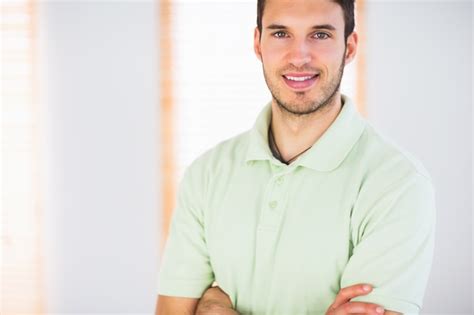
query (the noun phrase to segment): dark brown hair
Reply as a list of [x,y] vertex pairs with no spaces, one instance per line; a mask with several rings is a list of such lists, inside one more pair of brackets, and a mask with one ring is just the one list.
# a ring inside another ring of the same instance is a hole
[[[344,31],[345,41],[348,37],[353,31],[355,26],[354,11],[354,6],[355,0],[331,0],[341,6],[344,16],[345,27]],[[262,18],[266,0],[257,0],[257,26],[259,30],[261,37],[262,29]]]

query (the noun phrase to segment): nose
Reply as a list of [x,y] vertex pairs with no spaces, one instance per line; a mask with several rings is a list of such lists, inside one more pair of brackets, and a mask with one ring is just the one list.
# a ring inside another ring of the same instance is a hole
[[295,40],[291,46],[290,48],[289,55],[289,62],[294,66],[298,68],[299,68],[311,62],[311,52],[310,48],[308,44],[305,40]]

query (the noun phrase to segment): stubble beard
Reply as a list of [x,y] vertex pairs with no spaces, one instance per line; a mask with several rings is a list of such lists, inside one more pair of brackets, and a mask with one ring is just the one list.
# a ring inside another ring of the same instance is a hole
[[[292,115],[299,116],[309,115],[323,110],[334,103],[335,97],[339,90],[344,70],[344,57],[336,75],[326,86],[321,87],[323,94],[315,99],[305,100],[308,92],[295,92],[297,100],[284,102],[279,89],[276,84],[273,84],[266,72],[262,61],[262,64],[265,80],[275,102],[282,110]],[[345,57],[345,51],[343,55]],[[320,84],[318,81],[316,84]]]

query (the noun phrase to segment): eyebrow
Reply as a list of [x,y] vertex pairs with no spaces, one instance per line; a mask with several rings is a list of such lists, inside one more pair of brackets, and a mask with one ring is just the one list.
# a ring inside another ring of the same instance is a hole
[[[324,29],[334,31],[337,29],[332,25],[330,24],[323,24],[319,25],[315,25],[310,28],[314,30],[319,29]],[[271,30],[283,29],[287,29],[287,27],[283,25],[277,24],[271,24],[265,28]]]

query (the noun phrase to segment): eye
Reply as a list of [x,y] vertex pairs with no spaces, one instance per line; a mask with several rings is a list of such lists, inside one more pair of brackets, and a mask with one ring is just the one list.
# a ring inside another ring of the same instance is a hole
[[278,31],[274,33],[271,35],[277,38],[283,38],[287,36],[287,34],[283,31]]
[[313,37],[315,37],[317,39],[324,39],[322,40],[329,38],[330,36],[329,34],[322,32],[318,32],[316,33],[315,33]]

